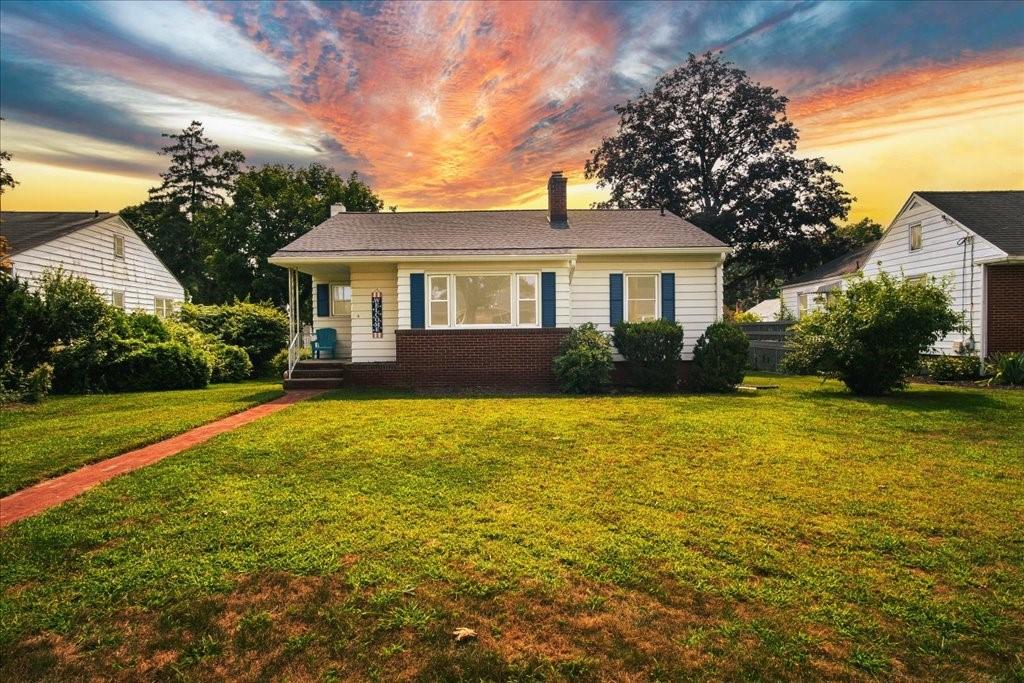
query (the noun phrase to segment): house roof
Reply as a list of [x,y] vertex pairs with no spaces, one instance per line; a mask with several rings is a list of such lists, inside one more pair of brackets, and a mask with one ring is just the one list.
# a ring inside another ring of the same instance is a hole
[[5,211],[0,213],[0,234],[8,240],[12,255],[28,250],[60,237],[70,234],[88,226],[106,220],[118,214],[111,213],[87,212],[35,212]]
[[466,255],[507,254],[555,254],[577,249],[714,248],[727,249],[726,245],[686,220],[668,212],[663,214],[658,210],[569,210],[567,228],[551,227],[546,210],[497,210],[493,211],[445,211],[360,213],[354,212],[339,213],[276,252],[273,257]]
[[829,261],[814,269],[784,284],[784,287],[832,278],[836,278],[858,272],[878,242],[877,240],[864,245],[858,249],[849,252]]
[[1024,255],[1024,191],[920,191],[915,194],[958,221],[969,229],[1011,256]]

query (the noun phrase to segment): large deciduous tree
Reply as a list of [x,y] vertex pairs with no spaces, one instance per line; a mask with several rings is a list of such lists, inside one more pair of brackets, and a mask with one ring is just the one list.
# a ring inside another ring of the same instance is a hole
[[205,298],[218,301],[247,298],[283,304],[287,297],[287,271],[269,264],[267,260],[270,255],[328,218],[331,204],[343,203],[348,211],[381,211],[384,202],[353,171],[346,181],[332,168],[315,163],[307,167],[298,168],[282,165],[268,165],[242,172],[237,178],[230,196],[231,204],[205,212],[203,218],[211,234],[215,234],[219,247],[208,260],[207,267],[212,288]]
[[[2,150],[0,150],[0,195],[2,195],[6,188],[13,188],[17,183],[7,168],[4,167],[5,162],[9,162],[13,158],[10,153]],[[0,118],[0,123],[4,120],[1,116]]]
[[637,98],[615,108],[620,117],[617,133],[603,140],[585,166],[586,175],[610,190],[610,200],[603,205],[624,208],[662,208],[687,218],[736,249],[727,266],[726,284],[728,301],[756,298],[777,287],[779,282],[836,255],[826,246],[838,220],[845,219],[852,200],[834,176],[840,169],[819,158],[797,158],[798,131],[786,116],[787,99],[771,87],[752,82],[746,73],[713,52],[698,57],[691,54],[685,63],[660,78],[650,92],[641,91]]

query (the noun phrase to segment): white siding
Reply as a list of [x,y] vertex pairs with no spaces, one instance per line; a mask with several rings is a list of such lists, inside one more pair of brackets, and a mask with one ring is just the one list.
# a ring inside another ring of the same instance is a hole
[[[351,324],[351,362],[395,361],[396,357],[396,347],[395,332],[398,321],[398,307],[397,270],[395,264],[351,264],[352,303]],[[383,309],[383,337],[375,338],[372,333],[371,306],[371,297],[375,290],[381,290]]]
[[[155,255],[123,220],[116,216],[12,256],[15,274],[35,287],[46,268],[63,267],[65,271],[88,279],[109,303],[112,291],[123,291],[126,311],[139,310],[154,313],[154,298],[165,298],[180,302],[185,299],[183,288]],[[114,257],[114,234],[124,237],[124,259]]]
[[693,345],[709,325],[721,319],[722,278],[720,261],[716,256],[692,257],[679,256],[674,258],[612,257],[578,257],[571,285],[572,327],[591,321],[604,331],[611,331],[609,277],[611,273],[650,272],[675,272],[675,318],[684,328],[683,359],[692,359]]
[[824,296],[818,293],[819,289],[825,286],[831,287],[838,284],[845,289],[846,279],[842,277],[833,277],[806,283],[802,283],[781,289],[781,299],[789,314],[795,319],[799,317],[799,305],[798,300],[799,294],[808,293],[808,313],[824,306]]
[[337,347],[335,353],[335,357],[342,360],[351,360],[351,316],[317,316],[317,284],[340,284],[347,285],[351,283],[348,278],[323,279],[312,276],[312,311],[313,329],[328,328],[334,328],[337,333]]
[[[953,308],[969,316],[973,299],[973,332],[980,351],[983,347],[983,267],[978,262],[1006,256],[1004,252],[954,221],[948,221],[942,217],[942,212],[923,200],[915,197],[893,223],[865,264],[864,275],[870,278],[880,272],[911,277],[926,274],[940,279],[948,276]],[[969,335],[954,333],[939,341],[934,351],[948,354],[954,353],[953,342],[963,340]],[[910,251],[909,227],[919,223],[923,226],[923,243],[921,249]],[[974,251],[972,264],[969,246],[967,252],[967,269],[963,270],[965,246],[956,243],[967,235],[974,235]],[[973,298],[970,280],[973,271]]]

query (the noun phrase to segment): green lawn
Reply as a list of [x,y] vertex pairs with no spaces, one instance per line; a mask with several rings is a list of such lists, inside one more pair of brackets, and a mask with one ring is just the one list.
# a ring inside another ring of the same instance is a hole
[[[1020,680],[1024,664],[1024,392],[918,387],[897,398],[860,399],[812,379],[774,378],[781,391],[736,396],[431,398],[382,393],[336,393],[303,403],[91,491],[79,499],[0,532],[0,680],[161,678],[267,680],[568,680],[817,679]],[[461,625],[477,630],[478,640],[455,645],[450,632]]]
[[0,412],[0,495],[5,495],[38,481],[76,468],[165,438],[269,400],[283,393],[279,382],[252,381],[242,383],[213,385],[205,389],[197,390],[75,396],[54,396],[37,405],[2,406]]

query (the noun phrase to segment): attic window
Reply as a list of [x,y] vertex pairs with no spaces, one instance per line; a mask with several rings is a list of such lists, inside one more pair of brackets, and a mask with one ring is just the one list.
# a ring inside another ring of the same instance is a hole
[[124,237],[120,235],[113,235],[113,251],[115,258],[123,259],[125,256],[125,246]]
[[921,224],[917,224],[910,226],[910,250],[912,251],[921,249],[923,244],[923,232]]

